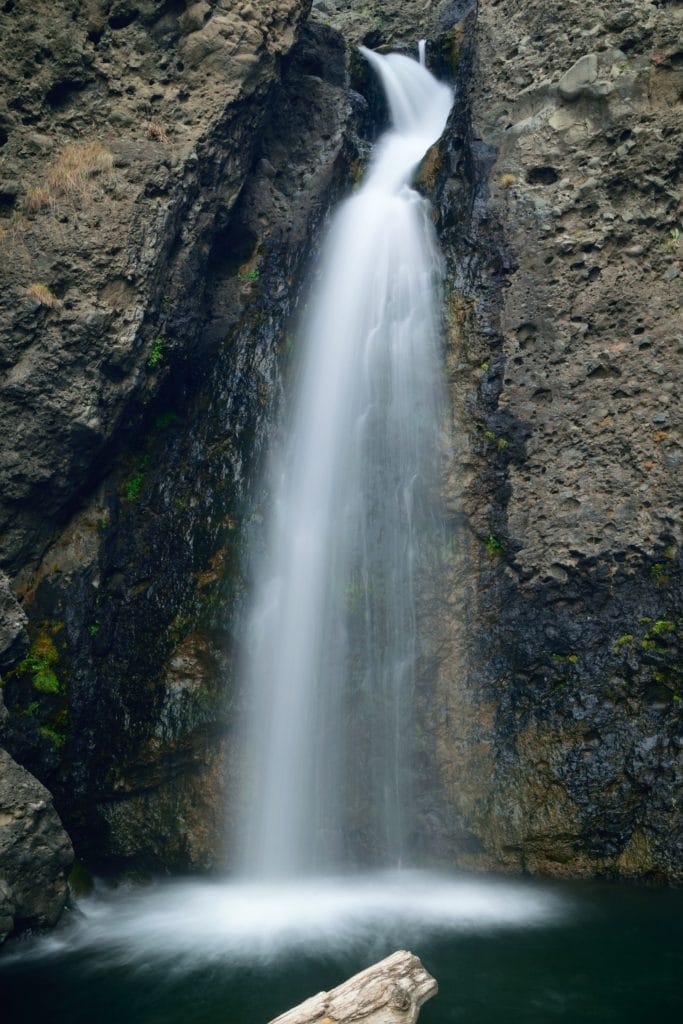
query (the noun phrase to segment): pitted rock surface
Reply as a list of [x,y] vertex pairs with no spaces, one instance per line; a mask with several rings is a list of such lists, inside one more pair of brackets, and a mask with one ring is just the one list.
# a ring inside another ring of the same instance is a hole
[[433,165],[440,234],[448,259],[447,302],[449,375],[455,415],[453,459],[445,481],[453,528],[449,583],[433,608],[443,627],[432,640],[441,653],[441,680],[425,714],[425,729],[436,731],[448,807],[430,822],[433,835],[464,864],[566,874],[610,872],[666,879],[683,878],[683,819],[681,808],[683,725],[680,474],[681,304],[682,17],[680,5],[603,2],[594,4],[481,0],[463,30],[458,69],[458,105]]

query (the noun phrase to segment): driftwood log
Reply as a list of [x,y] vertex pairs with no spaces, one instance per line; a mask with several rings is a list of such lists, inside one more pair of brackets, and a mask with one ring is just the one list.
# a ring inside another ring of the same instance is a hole
[[409,952],[401,950],[361,972],[329,992],[321,992],[273,1020],[269,1024],[415,1024],[421,1007],[425,1001],[435,995],[438,989],[437,982],[424,968],[419,959]]

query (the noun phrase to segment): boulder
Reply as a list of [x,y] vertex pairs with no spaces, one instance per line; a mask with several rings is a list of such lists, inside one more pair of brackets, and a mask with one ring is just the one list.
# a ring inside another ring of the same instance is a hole
[[53,925],[57,921],[67,899],[67,877],[73,861],[73,848],[54,807],[50,793],[37,779],[15,762],[5,750],[0,749],[0,943],[12,930]]

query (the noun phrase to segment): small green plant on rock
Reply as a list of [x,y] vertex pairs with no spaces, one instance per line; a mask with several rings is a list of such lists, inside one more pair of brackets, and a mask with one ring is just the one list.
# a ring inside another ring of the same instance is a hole
[[163,351],[164,341],[161,336],[157,336],[153,342],[151,352],[147,362],[148,368],[154,369],[164,360]]
[[504,451],[508,448],[510,443],[508,439],[503,436],[497,437],[495,433],[491,430],[487,430],[483,433],[486,440],[495,445],[500,451]]
[[177,614],[169,625],[168,629],[169,635],[174,643],[178,644],[189,631],[192,625],[192,616]]
[[31,674],[34,689],[42,693],[58,693],[60,689],[60,682],[53,668],[59,661],[59,655],[53,640],[45,629],[41,629],[33,640],[27,656],[17,667],[18,674]]
[[139,498],[140,492],[146,478],[146,471],[150,457],[148,453],[143,456],[138,455],[133,457],[137,467],[135,473],[124,482],[122,486],[124,497],[129,502],[135,502]]
[[502,550],[502,542],[492,534],[489,534],[486,543],[486,549],[489,555],[498,555]]
[[129,502],[135,502],[138,498],[145,478],[143,472],[137,473],[126,482],[124,491],[126,498]]
[[253,283],[259,279],[260,275],[260,271],[258,267],[253,267],[250,269],[245,271],[241,269],[237,272],[237,277],[240,282],[245,282]]
[[673,633],[676,627],[673,621],[663,619],[655,621],[650,628],[649,633],[652,636],[659,637],[668,633]]
[[665,248],[667,252],[674,253],[677,251],[681,235],[680,228],[676,227],[670,231],[670,236],[665,243]]
[[66,735],[54,728],[48,725],[42,725],[39,730],[41,735],[52,743],[56,750],[61,750],[66,740]]

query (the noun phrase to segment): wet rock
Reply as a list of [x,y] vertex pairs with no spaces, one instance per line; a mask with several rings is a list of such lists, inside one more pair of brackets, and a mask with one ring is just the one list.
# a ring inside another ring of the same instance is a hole
[[0,880],[0,945],[12,931],[14,926],[14,919],[13,915],[14,907],[12,893],[8,885],[2,880]]
[[73,849],[54,808],[51,796],[44,786],[14,761],[6,751],[0,749],[0,942],[12,930],[53,925],[57,920],[67,900],[67,876],[73,860]]

